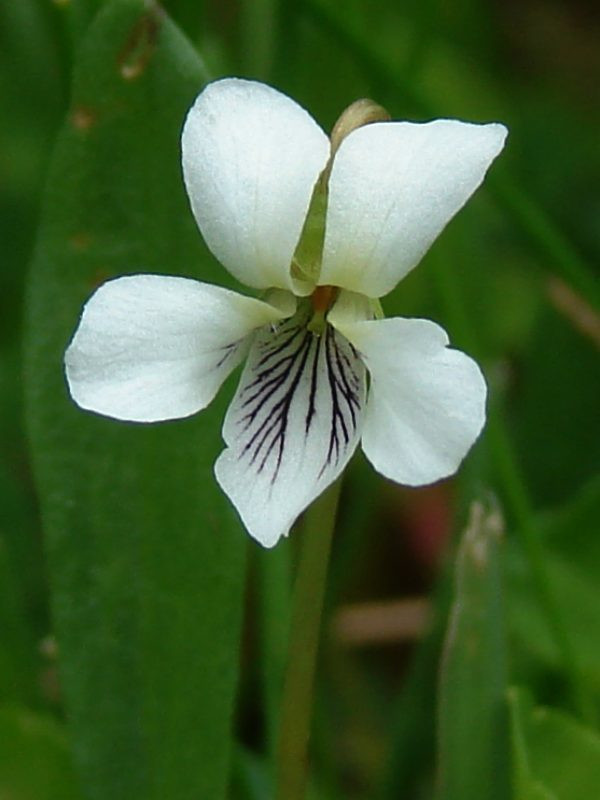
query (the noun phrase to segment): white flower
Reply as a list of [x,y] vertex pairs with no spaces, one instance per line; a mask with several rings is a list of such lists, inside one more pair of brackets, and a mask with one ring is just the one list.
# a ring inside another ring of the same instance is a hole
[[360,440],[367,457],[382,475],[413,487],[452,475],[484,425],[486,386],[477,364],[463,353],[448,348],[448,335],[433,322],[419,319],[375,319],[376,299],[386,294],[416,265],[440,231],[480,184],[489,165],[502,148],[507,130],[500,124],[478,125],[443,119],[428,123],[384,122],[357,128],[344,139],[334,157],[319,224],[317,181],[330,159],[330,141],[310,116],[292,100],[263,84],[228,78],[206,86],[189,112],[181,138],[184,178],[197,224],[213,254],[239,281],[266,292],[261,300],[189,279],[152,275],[127,276],[103,284],[89,300],[65,356],[67,381],[77,405],[117,419],[148,422],[185,417],[206,407],[230,372],[246,358],[240,382],[224,421],[223,436],[227,446],[215,464],[216,478],[237,509],[249,533],[267,548],[274,545],[299,515],[343,470]]

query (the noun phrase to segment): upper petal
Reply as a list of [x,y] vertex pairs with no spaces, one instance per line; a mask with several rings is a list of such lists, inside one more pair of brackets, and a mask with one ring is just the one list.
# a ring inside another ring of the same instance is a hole
[[224,79],[208,85],[196,100],[187,117],[182,136],[182,159],[185,182],[195,218],[210,249],[229,271],[242,282],[257,288],[278,287],[293,290],[290,265],[310,203],[313,187],[329,156],[329,139],[306,111],[288,97],[261,83],[237,79]]
[[227,376],[240,361],[246,350],[246,338],[251,331],[263,324],[281,319],[284,313],[273,305],[240,295],[222,288],[183,278],[152,275],[136,275],[119,278],[103,284],[86,303],[79,325],[65,354],[66,375],[71,396],[80,407],[122,420],[148,422],[185,417],[207,406]]
[[215,471],[218,481],[237,509],[249,533],[265,547],[271,547],[288,532],[296,518],[341,472],[354,451],[360,436],[365,396],[365,370],[349,343],[329,325],[320,337],[308,331],[303,309],[295,317],[281,324],[276,330],[265,328],[256,337],[234,398],[225,419],[223,434],[227,447],[217,460]]
[[338,321],[338,326],[359,351],[371,377],[371,386],[363,430],[362,444],[366,455],[376,469],[388,478],[403,484],[414,486],[427,484],[453,474],[481,431],[485,420],[486,383],[477,364],[462,352],[448,348],[448,337],[441,327],[427,320],[391,318],[377,321],[347,322]]
[[353,131],[343,142],[335,157],[330,178],[325,240],[320,284],[337,285],[375,298],[388,293],[404,275],[415,266],[444,227],[480,184],[490,164],[502,149],[508,130],[501,124],[472,124],[451,120],[438,120],[422,124],[404,122],[371,124]]

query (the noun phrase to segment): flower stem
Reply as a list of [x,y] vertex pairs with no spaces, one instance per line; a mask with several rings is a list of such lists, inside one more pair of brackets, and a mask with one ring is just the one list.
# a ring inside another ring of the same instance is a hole
[[277,758],[276,800],[302,800],[305,794],[307,778],[307,755],[311,721],[314,678],[329,557],[341,484],[340,478],[307,510],[301,537],[301,549],[294,590],[290,643],[287,668],[284,684]]

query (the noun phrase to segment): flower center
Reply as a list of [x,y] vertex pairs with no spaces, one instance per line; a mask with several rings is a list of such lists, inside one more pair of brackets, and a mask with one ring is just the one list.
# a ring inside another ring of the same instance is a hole
[[326,315],[329,310],[337,298],[339,291],[338,287],[326,285],[316,287],[310,297],[310,301],[312,305],[313,311],[312,317],[308,323],[307,328],[315,334],[319,335],[323,333],[326,325]]
[[340,288],[332,286],[325,285],[316,287],[310,298],[313,308],[315,312],[327,312],[337,297]]

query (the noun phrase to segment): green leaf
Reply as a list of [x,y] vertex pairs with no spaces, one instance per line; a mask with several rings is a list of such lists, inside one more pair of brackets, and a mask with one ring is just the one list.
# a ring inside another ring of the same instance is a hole
[[4,532],[0,530],[0,629],[2,633],[0,640],[0,701],[31,701],[36,697],[33,688],[36,684],[34,638],[28,624],[22,588],[17,581]]
[[2,510],[0,522],[0,701],[34,704],[40,701],[39,659],[38,641],[47,633],[45,586],[42,562],[43,558],[37,516],[32,506],[28,472],[26,467],[25,438],[21,418],[21,391],[19,353],[20,347],[11,342],[5,349],[0,347],[0,406],[3,412],[0,416],[0,506]]
[[[576,657],[584,677],[597,691],[600,687],[600,600],[598,596],[597,581],[589,579],[582,570],[569,564],[565,559],[547,550],[545,560],[550,581],[572,639]],[[547,621],[531,588],[529,573],[519,552],[512,552],[509,561],[510,601],[509,612],[511,630],[525,652],[532,654],[552,669],[559,669],[561,663],[555,642],[547,625]]]
[[64,17],[64,23],[68,31],[74,47],[76,47],[77,43],[98,10],[105,0],[77,0],[77,2],[63,2],[58,4],[57,12]]
[[145,272],[188,274],[219,283],[225,272],[203,250],[184,190],[180,172],[179,140],[184,114],[207,79],[197,54],[157,5],[139,0],[119,0],[105,5],[82,42],[75,71],[72,106],[51,163],[43,216],[28,292],[27,355],[28,420],[47,546],[55,627],[60,649],[62,682],[77,760],[87,798],[102,800],[222,799],[228,779],[231,712],[236,681],[246,539],[234,513],[213,479],[213,462],[222,446],[220,432],[227,390],[210,409],[193,418],[162,425],[127,425],[82,412],[69,400],[62,373],[62,356],[86,297],[105,279],[124,273]]
[[[600,480],[596,478],[583,487],[571,502],[543,515],[540,519],[540,527],[544,536],[546,565],[552,588],[571,636],[575,655],[583,675],[594,691],[600,689],[600,601],[597,588],[597,576],[600,569],[600,548],[597,541],[598,516],[600,511]],[[508,609],[511,632],[519,644],[522,653],[555,670],[561,665],[554,641],[536,597],[532,592],[529,572],[519,549],[513,546],[508,549],[507,574],[510,589]]]
[[600,738],[595,731],[580,724],[566,714],[553,709],[541,707],[534,708],[531,699],[525,692],[512,688],[509,693],[512,726],[513,748],[513,775],[515,800],[589,800],[597,795],[600,784]]
[[527,696],[519,694],[517,690],[509,689],[509,695],[512,735],[512,776],[514,800],[557,800],[556,796],[538,782],[532,775],[527,743],[525,738],[532,702]]
[[50,718],[35,714],[16,706],[0,707],[0,785],[0,798],[9,800],[79,800],[81,796],[73,768],[65,734],[60,725]]
[[468,527],[462,538],[457,555],[455,599],[452,607],[441,666],[439,704],[439,764],[438,783],[440,800],[495,800],[508,797],[507,770],[508,731],[505,710],[506,672],[506,653],[504,625],[501,550],[501,521],[497,511],[488,511],[479,503],[473,503]]

